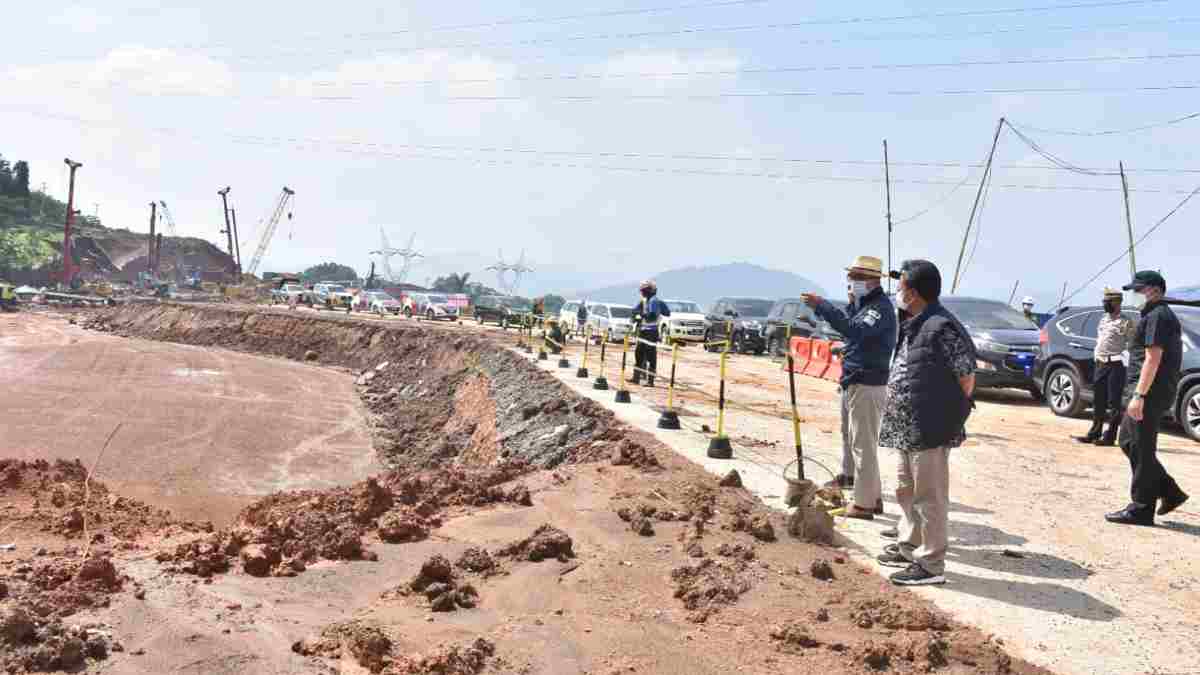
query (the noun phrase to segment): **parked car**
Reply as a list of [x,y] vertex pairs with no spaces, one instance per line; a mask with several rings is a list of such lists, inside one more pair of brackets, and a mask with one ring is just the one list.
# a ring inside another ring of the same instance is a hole
[[570,335],[579,331],[581,327],[577,326],[577,313],[582,301],[577,300],[565,302],[559,311],[558,318],[559,324],[565,336],[570,337]]
[[[1080,415],[1093,400],[1094,352],[1099,321],[1103,313],[1102,307],[1091,306],[1065,309],[1042,327],[1040,348],[1033,376],[1042,386],[1048,406],[1057,416],[1071,417]],[[1191,439],[1200,442],[1200,308],[1172,306],[1182,325],[1184,349],[1180,387],[1176,394],[1176,402],[1167,415],[1177,420]],[[1122,314],[1136,321],[1141,317],[1136,310],[1124,310]]]
[[379,290],[366,291],[366,297],[369,311],[382,316],[386,316],[391,314],[398,315],[402,312],[403,307],[401,303],[385,291]]
[[516,296],[488,295],[477,298],[474,307],[474,313],[477,323],[493,322],[505,329],[511,326],[515,328],[521,326],[525,316],[532,312],[532,303],[527,299]]
[[408,295],[410,302],[404,308],[405,315],[410,317],[415,315],[431,321],[440,320],[456,321],[458,317],[458,308],[450,303],[450,298],[443,294],[431,293],[412,293]]
[[272,304],[290,304],[292,298],[296,298],[298,302],[304,295],[306,290],[301,283],[284,283],[271,290],[271,300]]
[[1039,348],[1040,336],[1036,324],[1012,307],[1000,301],[962,296],[942,297],[942,304],[957,317],[969,333],[975,345],[977,358],[976,388],[1013,388],[1026,390],[1036,399],[1042,399],[1041,387],[1034,378],[1033,372]]
[[610,341],[619,342],[632,332],[632,325],[633,308],[629,306],[610,303],[590,303],[588,307],[588,323],[592,328],[593,339],[599,342],[607,332]]
[[670,317],[664,317],[660,325],[660,339],[665,343],[682,342],[704,343],[707,326],[704,310],[695,302],[683,300],[664,300],[665,304],[670,308],[671,313]]
[[319,309],[323,308],[327,309],[344,308],[353,301],[354,295],[340,284],[322,283],[316,283],[306,295],[306,304]]
[[823,339],[830,339],[829,334],[821,329],[823,324],[829,331],[833,331],[826,323],[817,318],[811,309],[799,298],[784,298],[776,301],[768,312],[763,330],[763,335],[766,351],[773,356],[787,356],[789,329],[791,337],[815,337]]
[[766,340],[764,334],[764,327],[773,304],[772,300],[752,298],[738,298],[729,297],[717,299],[711,307],[706,317],[708,328],[705,340],[710,350],[719,348],[711,343],[732,338],[731,350],[744,353],[751,352],[761,355],[766,351]]

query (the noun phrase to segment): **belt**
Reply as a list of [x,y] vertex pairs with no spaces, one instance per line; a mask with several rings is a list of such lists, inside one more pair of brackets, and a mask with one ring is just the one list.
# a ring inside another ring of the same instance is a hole
[[1095,358],[1097,362],[1104,363],[1112,363],[1124,361],[1120,355],[1116,356],[1108,356]]

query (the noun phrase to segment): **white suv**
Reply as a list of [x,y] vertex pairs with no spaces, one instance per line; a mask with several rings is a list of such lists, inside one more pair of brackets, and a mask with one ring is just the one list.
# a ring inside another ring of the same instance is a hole
[[670,308],[672,314],[668,317],[663,317],[660,322],[660,335],[663,342],[704,342],[707,328],[706,316],[702,308],[695,302],[678,300],[665,300],[665,304]]
[[590,303],[588,307],[588,317],[587,324],[591,326],[593,338],[598,342],[608,330],[609,339],[614,342],[620,342],[627,335],[631,333],[633,326],[632,322],[633,308],[629,306],[610,303]]
[[565,302],[559,313],[559,323],[565,335],[569,336],[573,334],[583,334],[584,326],[578,324],[578,313],[580,306],[584,304],[581,300]]

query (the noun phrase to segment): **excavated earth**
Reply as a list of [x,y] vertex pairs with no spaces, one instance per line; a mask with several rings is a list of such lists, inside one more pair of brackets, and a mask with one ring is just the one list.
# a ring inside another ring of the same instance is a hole
[[410,323],[386,325],[236,308],[158,304],[114,308],[81,321],[96,339],[150,339],[279,357],[342,370],[357,383],[383,470],[368,479],[334,488],[279,492],[254,500],[226,526],[184,521],[161,509],[112,493],[81,462],[0,460],[0,541],[37,542],[0,553],[0,671],[89,670],[129,673],[383,673],[463,675],[477,673],[1045,673],[1008,654],[1002,642],[952,620],[910,593],[884,585],[874,574],[849,562],[837,546],[806,544],[788,537],[783,517],[764,507],[734,480],[719,480],[569,391],[522,356],[481,335]]

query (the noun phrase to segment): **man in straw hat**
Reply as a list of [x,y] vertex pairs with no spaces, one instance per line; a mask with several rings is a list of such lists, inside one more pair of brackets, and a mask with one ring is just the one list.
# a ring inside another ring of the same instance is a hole
[[846,270],[851,289],[852,300],[844,312],[815,294],[803,294],[802,299],[821,318],[827,321],[843,336],[845,344],[842,349],[841,408],[843,435],[843,473],[833,481],[840,487],[853,487],[853,502],[846,510],[847,517],[872,520],[876,513],[882,513],[881,484],[877,451],[880,422],[885,402],[890,360],[896,343],[897,327],[896,315],[891,301],[881,287],[882,261],[876,257],[860,256]]
[[[1123,353],[1128,349],[1136,328],[1134,321],[1121,313],[1122,291],[1106,287],[1103,297],[1104,315],[1100,318],[1097,330],[1097,340],[1094,352],[1094,397],[1092,425],[1086,435],[1074,437],[1079,442],[1108,446],[1114,445],[1123,412],[1121,402],[1127,374]],[[1104,430],[1104,421],[1108,419],[1108,430]]]

